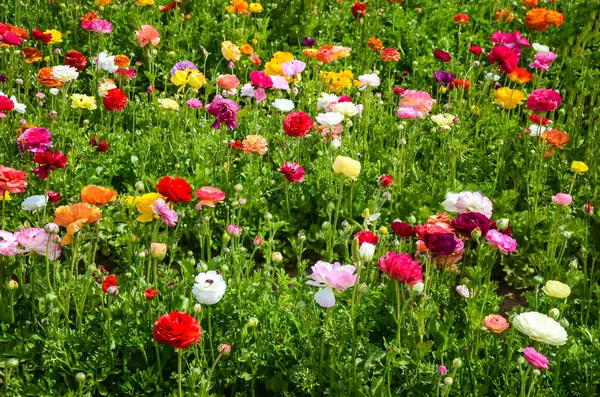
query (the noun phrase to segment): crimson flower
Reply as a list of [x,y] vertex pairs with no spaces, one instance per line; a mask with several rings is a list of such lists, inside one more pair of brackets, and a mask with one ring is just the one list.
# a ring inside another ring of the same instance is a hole
[[68,157],[63,154],[59,151],[54,152],[48,151],[49,152],[36,153],[33,158],[34,163],[41,164],[31,172],[35,174],[42,180],[48,178],[50,172],[60,168],[64,168],[67,164]]
[[108,90],[106,95],[103,99],[103,103],[107,111],[112,111],[116,110],[119,111],[123,111],[128,102],[127,96],[124,91],[118,88],[113,88]]
[[190,202],[192,199],[191,191],[192,189],[188,182],[184,178],[165,176],[160,180],[156,186],[157,191],[163,196],[167,197],[169,201],[174,203],[185,202]]
[[118,287],[118,283],[115,275],[108,275],[110,276],[106,277],[102,284],[102,288],[105,293],[108,293],[110,288]]
[[94,147],[95,147],[97,152],[106,152],[109,146],[108,141],[102,139],[96,136],[93,136],[88,142],[88,144]]
[[293,162],[288,162],[286,161],[281,168],[277,170],[282,173],[287,181],[291,183],[292,182],[304,182],[304,176],[306,173],[303,167],[297,163]]
[[299,138],[304,138],[311,129],[313,125],[313,121],[311,117],[307,114],[303,112],[290,112],[285,118],[283,123],[283,127],[285,132],[288,136]]
[[422,267],[415,261],[412,258],[409,254],[403,253],[387,252],[386,256],[382,256],[378,264],[379,269],[397,281],[412,286],[423,280]]
[[381,175],[378,180],[378,185],[384,189],[390,187],[393,183],[393,178],[390,176],[386,174],[382,175]]
[[198,342],[202,334],[198,320],[186,313],[182,312],[171,312],[171,313],[160,316],[154,325],[153,336],[157,343],[162,344],[168,344],[177,349],[183,349]]
[[410,238],[415,235],[416,231],[416,229],[408,223],[399,221],[398,220],[393,222],[392,221],[391,228],[392,230],[397,236],[402,237],[406,239]]
[[367,231],[361,231],[357,233],[356,233],[354,237],[359,239],[359,246],[362,246],[363,243],[369,243],[375,245],[378,243],[379,238],[371,232]]

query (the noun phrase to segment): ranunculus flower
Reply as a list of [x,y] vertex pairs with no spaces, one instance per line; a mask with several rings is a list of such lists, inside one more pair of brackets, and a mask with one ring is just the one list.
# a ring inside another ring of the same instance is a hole
[[433,54],[435,58],[443,62],[449,62],[451,61],[451,57],[450,54],[442,50],[438,49],[437,49],[433,51]]
[[558,106],[562,103],[562,98],[559,92],[555,90],[549,89],[535,89],[529,96],[527,100],[527,108],[536,112],[551,112],[555,111]]
[[503,316],[496,314],[490,314],[483,319],[483,325],[491,331],[495,333],[501,333],[510,327],[509,323]]
[[281,168],[277,170],[282,173],[287,181],[291,183],[292,182],[304,182],[304,176],[306,173],[303,167],[298,164],[294,162],[288,162],[286,161]]
[[580,175],[588,171],[589,167],[583,162],[579,161],[573,161],[570,168],[571,172],[573,172]]
[[115,201],[117,197],[117,193],[115,190],[94,185],[90,185],[83,187],[80,193],[82,202],[99,205],[104,205],[112,201]]
[[242,148],[246,154],[250,154],[256,152],[261,155],[265,155],[268,150],[268,143],[266,139],[260,135],[256,134],[252,134],[247,136],[242,142]]
[[167,245],[163,243],[159,243],[153,242],[150,247],[150,254],[152,258],[160,260],[164,259],[166,255],[167,251]]
[[570,287],[566,284],[555,280],[548,280],[542,289],[545,294],[551,297],[561,299],[566,299],[570,295],[571,291]]
[[384,48],[380,53],[380,57],[383,62],[387,63],[394,62],[398,62],[400,59],[401,55],[399,51],[393,48]]
[[144,296],[146,300],[152,300],[159,294],[159,290],[154,289],[150,288],[148,288],[144,290]]
[[313,121],[309,115],[303,112],[290,112],[285,118],[283,123],[283,127],[285,132],[288,136],[300,138],[304,138],[311,129],[313,125]]
[[360,173],[361,168],[361,164],[359,161],[343,156],[337,156],[334,162],[333,167],[333,171],[337,174],[342,174],[346,177],[353,180],[357,180]]
[[279,110],[283,112],[289,112],[294,109],[294,105],[293,101],[287,99],[279,98],[277,99],[276,99],[272,102],[272,106]]
[[516,252],[518,244],[517,244],[516,240],[511,237],[496,230],[492,229],[487,232],[485,236],[488,243],[491,246],[498,249],[501,253],[505,254],[512,253]]
[[168,344],[177,349],[184,349],[198,342],[202,334],[198,320],[186,313],[182,312],[171,312],[171,313],[160,316],[154,325],[153,336],[157,343],[162,344]]
[[13,110],[15,106],[13,101],[8,98],[7,96],[1,95],[0,96],[0,112],[8,112]]
[[481,235],[485,235],[489,231],[491,227],[491,223],[489,219],[484,215],[478,212],[468,212],[457,215],[452,222],[451,226],[454,230],[460,234],[465,237],[470,238],[472,233],[475,229],[479,229]]
[[412,117],[404,117],[400,114],[400,110],[406,108],[410,108],[417,112],[417,116],[421,119],[425,119],[431,111],[432,107],[436,102],[435,100],[431,98],[430,94],[424,91],[405,90],[402,94],[402,98],[399,102],[399,113],[400,117],[407,118],[414,118]]
[[505,109],[514,109],[517,105],[521,105],[524,99],[524,93],[519,90],[514,90],[507,87],[503,87],[494,92],[494,103],[499,105]]
[[55,260],[59,258],[61,254],[61,250],[58,236],[47,233],[43,228],[27,228],[15,233],[16,240],[23,248],[19,250],[22,253],[34,252],[35,253],[42,256],[46,256],[51,260]]
[[93,205],[86,203],[77,203],[71,205],[58,207],[55,211],[53,223],[67,228],[67,232],[61,242],[61,246],[67,245],[71,242],[74,235],[86,225],[96,222],[102,219],[100,209]]
[[393,178],[385,173],[378,178],[378,184],[380,187],[385,189],[390,187],[393,183]]
[[225,41],[221,43],[221,52],[223,56],[227,61],[236,62],[241,58],[241,52],[238,46],[233,43],[230,41]]
[[359,246],[361,246],[365,243],[369,243],[375,245],[378,243],[379,239],[380,238],[371,232],[367,231],[360,231],[353,236],[359,240]]
[[134,197],[129,195],[126,199],[126,203],[131,206],[135,205],[136,209],[140,215],[135,219],[139,222],[144,223],[149,222],[158,217],[154,212],[151,207],[158,198],[166,199],[166,197],[158,193],[146,193],[146,194],[139,196]]
[[566,193],[556,193],[558,194],[552,196],[552,200],[556,205],[560,206],[567,207],[571,204],[573,200],[571,195]]
[[468,212],[477,212],[481,213],[490,219],[492,215],[493,206],[492,202],[486,197],[482,193],[465,191],[465,192],[458,193],[448,192],[445,197],[446,199],[442,204],[446,211],[451,212],[465,213]]
[[196,205],[195,209],[200,210],[202,206],[206,206],[214,208],[216,203],[221,203],[225,200],[226,196],[224,192],[219,189],[215,187],[209,186],[204,186],[195,191],[196,197],[200,199],[200,202]]
[[110,275],[106,277],[102,283],[102,286],[103,292],[108,293],[110,288],[114,288],[118,286],[118,282],[116,276],[114,275]]
[[163,196],[167,198],[171,202],[175,203],[186,202],[190,202],[192,198],[191,193],[192,189],[188,182],[184,179],[179,177],[174,177],[166,176],[161,178],[156,187],[157,191]]
[[211,127],[218,130],[223,122],[231,131],[238,125],[237,113],[241,107],[234,101],[229,99],[226,99],[219,95],[218,94],[206,108],[207,111],[216,118]]
[[67,157],[59,151],[54,152],[50,151],[40,153],[36,153],[33,158],[33,162],[40,164],[40,165],[32,170],[32,173],[37,174],[40,180],[44,180],[49,177],[50,172],[54,171],[58,169],[66,167],[67,163]]
[[239,86],[240,82],[238,78],[235,75],[229,74],[225,75],[220,75],[217,80],[217,84],[221,89],[228,90],[236,89]]
[[107,111],[112,111],[116,110],[119,111],[123,111],[128,102],[127,96],[124,91],[119,88],[113,88],[109,89],[103,99],[103,104]]
[[498,45],[493,47],[490,53],[486,54],[488,59],[492,64],[496,64],[500,69],[502,71],[506,73],[510,73],[517,68],[518,63],[519,59],[515,52],[511,49],[504,45]]
[[43,208],[47,205],[48,199],[46,195],[35,195],[26,198],[22,203],[22,209],[26,211],[30,211],[33,213]]
[[223,297],[226,291],[227,285],[222,276],[222,275],[213,270],[211,270],[198,274],[195,278],[195,283],[192,288],[192,293],[200,304],[204,304],[213,305],[219,302]]
[[16,237],[16,234],[2,230],[0,230],[0,255],[5,256],[13,256],[19,253],[18,244]]
[[533,347],[527,347],[523,350],[523,354],[526,360],[534,367],[538,369],[547,370],[549,361],[543,354],[537,352]]
[[414,236],[416,232],[416,230],[414,227],[407,223],[396,220],[392,222],[391,227],[392,230],[396,235],[405,239],[408,239]]
[[427,249],[433,253],[439,255],[443,256],[452,254],[455,250],[458,243],[455,238],[454,234],[449,232],[439,233],[432,233],[426,232],[422,234],[422,239]]
[[52,135],[50,131],[44,128],[33,127],[26,130],[17,138],[17,142],[20,152],[22,153],[26,151],[29,151],[33,153],[40,153],[45,152],[52,146],[51,135]]
[[318,123],[324,126],[332,127],[340,123],[344,120],[344,116],[342,114],[335,112],[329,112],[325,113],[321,113],[317,115],[316,120]]
[[144,47],[149,43],[153,46],[157,46],[160,41],[159,32],[155,28],[150,25],[142,25],[139,31],[135,31],[136,37],[140,46],[140,47]]
[[422,268],[410,255],[403,253],[388,252],[386,255],[381,257],[378,264],[379,269],[390,276],[393,279],[399,282],[407,284],[408,286],[412,286],[423,280]]
[[537,312],[526,312],[518,315],[513,319],[512,323],[515,329],[524,334],[533,340],[546,344],[554,346],[560,346],[566,344],[568,335],[565,329],[555,320],[544,314]]
[[258,88],[267,89],[272,87],[273,86],[273,82],[270,76],[265,73],[261,71],[252,71],[249,76],[253,86],[258,89]]
[[472,53],[476,55],[480,55],[483,53],[483,49],[475,44],[471,44],[469,50]]
[[81,27],[85,30],[101,34],[112,33],[113,29],[112,24],[108,21],[99,19],[95,19],[91,21],[81,21]]
[[342,291],[355,285],[358,275],[354,273],[356,269],[355,266],[349,265],[342,266],[337,262],[333,264],[322,261],[318,261],[312,268],[311,280],[307,280],[306,284],[316,287],[323,288],[314,295],[314,297],[317,303],[321,306],[327,308],[335,306],[335,298],[334,291]]
[[26,176],[24,172],[8,167],[0,165],[0,196],[4,197],[5,192],[14,193],[23,193],[27,186]]

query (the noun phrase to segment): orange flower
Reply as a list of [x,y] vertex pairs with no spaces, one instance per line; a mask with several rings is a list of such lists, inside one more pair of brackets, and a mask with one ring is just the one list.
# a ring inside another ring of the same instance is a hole
[[71,205],[58,207],[55,211],[54,223],[67,228],[67,232],[61,242],[61,246],[71,243],[73,237],[78,231],[82,229],[84,225],[93,223],[102,219],[100,210],[95,206],[85,203],[79,203]]
[[39,70],[37,78],[39,83],[44,86],[49,87],[62,87],[63,83],[59,81],[52,78],[52,67],[45,67]]
[[240,46],[240,51],[245,55],[250,55],[254,53],[254,50],[252,46],[248,44],[244,44]]
[[514,20],[514,14],[512,11],[505,9],[500,9],[495,13],[494,18],[496,21],[505,22],[510,22]]
[[564,14],[559,12],[555,10],[547,10],[547,12],[545,18],[546,22],[557,27],[562,25],[564,22]]
[[22,50],[22,54],[26,58],[23,60],[27,63],[41,62],[43,58],[40,50],[32,47],[27,47]]
[[90,21],[98,19],[98,15],[96,13],[92,12],[89,12],[85,14],[80,18],[80,21],[84,22],[90,22]]
[[543,31],[547,30],[550,25],[559,26],[563,25],[564,19],[564,14],[554,10],[549,10],[542,8],[535,8],[528,10],[525,16],[525,22],[526,26],[530,29],[539,31]]
[[237,13],[239,14],[244,13],[248,13],[248,4],[246,1],[242,0],[231,0],[231,5],[226,8],[227,12],[230,13]]
[[523,5],[525,6],[536,7],[538,4],[538,0],[523,0]]
[[95,0],[95,5],[98,6],[103,6],[110,5],[112,4],[112,0]]
[[370,48],[377,53],[381,51],[383,47],[383,45],[382,41],[376,38],[369,38],[368,43],[369,48]]
[[85,187],[81,191],[81,198],[83,202],[93,204],[103,205],[115,200],[117,196],[117,194],[115,190],[110,189],[99,186],[94,185],[90,185]]
[[427,220],[427,224],[438,225],[438,226],[441,224],[445,224],[449,226],[451,224],[452,220],[445,212],[442,212],[442,213],[434,215],[429,216]]
[[560,149],[564,149],[563,145],[570,141],[569,136],[565,132],[555,129],[549,129],[544,132],[542,136],[545,141],[549,144],[555,148]]
[[316,58],[319,51],[318,49],[305,49],[302,51],[303,55],[304,55],[310,58]]
[[247,154],[250,154],[254,152],[258,152],[261,156],[267,153],[268,147],[267,148],[268,143],[266,139],[260,135],[255,134],[253,135],[249,135],[244,139],[242,143],[244,152]]
[[10,31],[11,32],[20,37],[20,38],[27,39],[29,38],[29,35],[27,33],[27,31],[19,27],[15,26],[11,26]]
[[508,73],[508,78],[513,82],[520,84],[524,84],[532,80],[533,76],[526,69],[522,68],[518,68],[512,71],[509,75]]
[[130,61],[129,57],[125,55],[121,54],[117,55],[116,55],[114,60],[114,64],[120,68],[124,69],[129,67]]

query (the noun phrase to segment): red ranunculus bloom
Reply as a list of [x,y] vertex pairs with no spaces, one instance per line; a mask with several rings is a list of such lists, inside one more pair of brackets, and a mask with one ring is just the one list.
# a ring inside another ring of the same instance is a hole
[[144,295],[147,300],[152,300],[158,295],[159,291],[151,288],[147,288],[149,289],[144,290]]
[[304,176],[306,173],[302,166],[294,162],[284,162],[284,166],[277,170],[282,173],[288,182],[304,182]]
[[229,142],[228,147],[239,150],[243,150],[243,145],[241,141],[237,140],[233,140]]
[[50,34],[46,34],[41,31],[38,29],[33,29],[32,34],[33,39],[35,40],[39,40],[45,43],[49,43],[52,39],[52,35]]
[[68,66],[75,68],[78,72],[82,72],[87,65],[87,61],[86,57],[82,54],[75,50],[70,50],[65,56],[64,63]]
[[479,229],[480,234],[484,236],[490,230],[491,226],[490,220],[484,215],[478,212],[468,212],[466,213],[462,213],[455,217],[450,226],[457,232],[464,237],[471,238],[472,233],[475,229]]
[[452,254],[458,244],[453,233],[448,232],[444,233],[434,233],[424,232],[422,236],[423,241],[427,249],[435,254],[443,256]]
[[48,202],[52,204],[58,203],[60,201],[61,197],[61,196],[59,192],[49,191],[46,194],[48,198]]
[[0,95],[0,112],[4,112],[11,111],[14,109],[14,104],[12,100],[6,96]]
[[157,191],[163,196],[167,197],[169,201],[174,203],[185,202],[190,202],[192,199],[191,191],[192,189],[188,182],[182,178],[176,177],[165,176],[160,180],[156,186]]
[[177,349],[183,349],[198,342],[202,334],[199,322],[195,318],[184,312],[171,312],[171,313],[160,316],[154,325],[153,334],[154,339],[160,344],[168,344]]
[[506,73],[510,73],[518,67],[518,63],[519,59],[513,50],[503,45],[498,45],[493,47],[491,53],[486,54],[488,59],[491,63],[496,64],[502,71]]
[[393,279],[411,286],[423,280],[422,267],[415,261],[412,258],[409,254],[403,253],[388,252],[386,256],[382,256],[378,264],[379,269],[390,276]]
[[109,146],[108,141],[102,139],[95,136],[93,136],[88,142],[88,144],[94,147],[95,147],[97,152],[106,152]]
[[393,48],[386,48],[380,52],[380,57],[383,62],[397,62],[400,60],[400,56],[401,56],[400,52]]
[[548,118],[542,117],[534,113],[532,113],[529,117],[530,121],[535,124],[539,126],[541,122],[542,127],[543,126],[547,126],[550,122],[551,124],[552,120]]
[[450,54],[442,50],[438,49],[437,49],[433,51],[433,54],[435,58],[443,62],[449,62],[451,61],[451,57]]
[[287,135],[293,137],[300,138],[304,138],[311,129],[313,125],[313,121],[311,117],[307,114],[303,112],[291,112],[285,117],[283,125],[284,130]]
[[475,44],[471,44],[470,48],[469,49],[470,52],[476,55],[480,55],[483,53],[483,49]]
[[379,238],[371,232],[367,231],[361,231],[357,233],[356,233],[354,237],[359,239],[359,246],[362,246],[363,243],[369,243],[375,245],[379,242]]
[[128,102],[127,96],[124,91],[118,88],[115,88],[108,90],[106,95],[103,99],[103,103],[105,107],[108,111],[113,111],[115,110],[122,111]]
[[381,175],[378,180],[378,185],[383,188],[387,188],[391,186],[393,183],[393,178],[390,176],[386,174],[382,175]]
[[469,21],[470,20],[468,15],[466,14],[457,14],[455,15],[454,16],[454,21],[459,25],[466,25]]
[[115,275],[108,275],[110,276],[106,277],[102,284],[102,288],[105,293],[107,293],[109,288],[111,287],[115,287],[118,285],[117,280]]
[[352,15],[356,18],[361,19],[366,13],[366,5],[362,3],[359,0],[352,5],[351,9]]
[[416,229],[408,223],[399,221],[394,221],[391,225],[392,230],[397,236],[402,237],[406,239],[410,238],[415,235],[416,231]]
[[36,153],[33,158],[34,162],[41,165],[32,170],[32,173],[38,175],[41,181],[48,178],[50,172],[60,168],[64,168],[67,164],[67,157],[59,151],[53,152],[49,151],[49,152]]

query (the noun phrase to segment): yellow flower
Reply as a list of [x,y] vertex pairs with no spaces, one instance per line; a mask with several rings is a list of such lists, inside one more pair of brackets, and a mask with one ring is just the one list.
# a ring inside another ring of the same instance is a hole
[[352,87],[353,78],[353,74],[350,70],[346,70],[341,72],[321,72],[321,77],[325,82],[329,84],[329,89],[333,92],[337,93],[342,91],[343,89]]
[[472,105],[470,109],[471,113],[477,116],[479,116],[481,114],[481,110],[478,106],[474,105]]
[[154,0],[138,0],[136,4],[140,6],[143,6],[150,5],[154,4]]
[[179,110],[179,106],[176,101],[173,100],[168,98],[164,98],[166,99],[158,99],[159,105],[160,108],[168,110],[172,110],[177,111]]
[[431,120],[437,124],[442,129],[450,129],[450,127],[453,123],[455,116],[451,114],[445,113],[443,114],[439,114],[431,116]]
[[203,74],[196,70],[192,70],[189,75],[188,78],[188,84],[192,87],[196,89],[198,89],[207,83],[205,76]]
[[381,226],[379,230],[382,235],[387,235],[388,231],[388,228],[384,226]]
[[250,3],[249,6],[249,11],[252,13],[259,13],[263,11],[263,6],[259,3]]
[[232,41],[224,41],[221,45],[222,49],[221,50],[222,54],[226,60],[234,62],[236,62],[240,59],[241,55],[241,53],[239,47],[231,42]]
[[551,297],[562,299],[566,299],[570,295],[571,291],[569,286],[561,282],[553,280],[549,280],[542,289],[545,294]]
[[513,90],[507,87],[502,87],[494,93],[495,98],[494,103],[497,104],[506,109],[512,109],[519,105],[523,103],[524,97],[524,93],[519,90]]
[[184,70],[177,70],[174,75],[170,79],[173,84],[180,86],[180,90],[184,89],[187,84],[196,89],[202,88],[201,87],[206,84],[206,79],[204,75],[196,70],[192,70],[187,68]]
[[342,156],[337,156],[334,162],[333,167],[333,171],[338,174],[342,174],[348,178],[355,180],[357,179],[360,173],[361,168],[361,164],[357,161],[348,157]]
[[72,102],[71,107],[74,108],[93,110],[97,108],[95,100],[95,97],[85,95],[81,94],[74,94],[70,97],[72,97]]
[[157,199],[161,199],[166,200],[166,198],[158,193],[148,193],[141,196],[134,197],[129,195],[126,199],[126,203],[131,206],[135,205],[137,210],[140,214],[136,220],[143,223],[149,222],[158,217],[154,212],[151,206]]
[[571,167],[571,171],[577,174],[582,174],[588,171],[590,169],[589,168],[584,162],[578,161],[573,161]]
[[58,30],[50,29],[52,30],[48,30],[44,31],[44,34],[51,34],[52,37],[49,43],[47,44],[53,44],[62,42],[62,34]]
[[10,201],[11,199],[10,195],[8,191],[5,191],[3,196],[0,196],[0,201]]
[[269,75],[273,75],[286,76],[281,68],[281,64],[287,62],[294,60],[293,54],[289,52],[285,52],[277,51],[271,60],[265,64],[264,72]]

